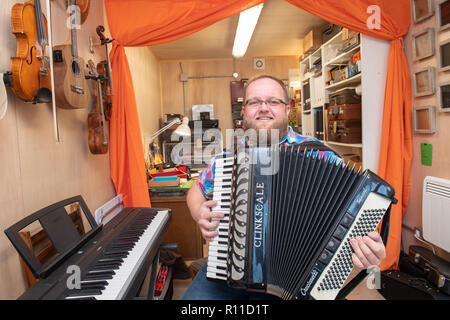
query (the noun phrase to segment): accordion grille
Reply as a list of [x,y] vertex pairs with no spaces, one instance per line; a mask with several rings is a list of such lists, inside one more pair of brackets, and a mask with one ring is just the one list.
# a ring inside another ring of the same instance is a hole
[[360,174],[348,166],[344,166],[339,159],[332,162],[321,159],[316,155],[299,156],[299,149],[290,148],[280,150],[280,169],[272,181],[272,202],[269,225],[271,229],[268,238],[269,263],[268,284],[279,290],[278,295],[285,299],[290,299],[301,297],[301,293],[305,286],[319,254],[345,211],[346,201],[348,195],[354,188]]

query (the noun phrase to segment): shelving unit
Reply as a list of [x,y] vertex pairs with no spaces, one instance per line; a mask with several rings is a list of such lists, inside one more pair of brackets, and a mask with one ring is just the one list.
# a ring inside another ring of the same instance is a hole
[[325,102],[322,61],[322,50],[320,48],[314,52],[300,63],[302,98],[301,102],[302,110],[302,124],[303,134],[309,136],[315,136],[314,128],[315,128],[311,120],[314,114],[314,110],[321,108],[323,113],[323,105]]
[[[378,167],[379,147],[381,140],[381,134],[387,64],[390,45],[389,41],[383,40],[360,34],[359,43],[342,52],[343,43],[341,31],[323,45],[316,51],[300,62],[300,69],[302,89],[302,134],[308,136],[314,136],[318,138],[342,155],[358,155],[362,160],[363,168],[377,172]],[[336,91],[348,87],[352,88],[359,87],[361,92],[361,119],[362,143],[344,143],[324,140],[327,135],[321,135],[321,130],[325,131],[327,126],[327,110],[329,102],[329,96]],[[357,51],[361,51],[361,59],[359,63],[360,72],[347,79],[332,83],[328,83],[328,72],[337,66],[345,66]]]

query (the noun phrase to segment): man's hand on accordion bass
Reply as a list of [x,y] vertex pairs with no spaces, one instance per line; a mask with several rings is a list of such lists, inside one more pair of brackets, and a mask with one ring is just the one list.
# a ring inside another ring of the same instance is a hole
[[384,244],[380,235],[376,231],[372,231],[366,237],[357,237],[349,241],[354,251],[352,255],[352,259],[354,266],[358,269],[366,269],[372,266],[377,266],[383,261],[386,256],[386,250]]
[[[199,213],[197,221],[196,221],[202,233],[203,238],[208,241],[212,241],[218,234],[217,230],[219,223],[219,219],[222,219],[224,217],[224,213],[216,212],[211,211],[211,208],[217,205],[217,201],[213,200],[203,202],[200,206]],[[216,219],[218,220],[211,220]]]

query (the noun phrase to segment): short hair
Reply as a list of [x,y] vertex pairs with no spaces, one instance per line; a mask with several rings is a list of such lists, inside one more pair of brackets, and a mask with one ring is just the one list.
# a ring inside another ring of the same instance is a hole
[[284,102],[288,104],[289,104],[290,101],[288,92],[286,86],[282,80],[274,76],[267,74],[260,74],[258,75],[253,77],[245,83],[243,97],[244,95],[244,103],[245,105],[245,101],[247,89],[250,84],[255,81],[260,79],[267,78],[271,79],[278,83],[282,89],[283,90],[284,98]]

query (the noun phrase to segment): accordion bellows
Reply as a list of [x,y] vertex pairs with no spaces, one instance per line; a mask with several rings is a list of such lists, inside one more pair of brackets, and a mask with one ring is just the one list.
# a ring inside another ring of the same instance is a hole
[[347,165],[339,158],[328,159],[318,150],[306,150],[299,145],[290,147],[255,148],[242,148],[232,155],[216,160],[216,178],[214,188],[214,198],[219,201],[213,211],[222,211],[225,215],[219,226],[219,236],[210,243],[207,278],[226,281],[229,286],[272,294],[284,299],[334,299],[344,284],[353,267],[351,258],[352,252],[349,240],[357,236],[363,236],[376,229],[394,199],[394,188],[368,169],[363,172]]

